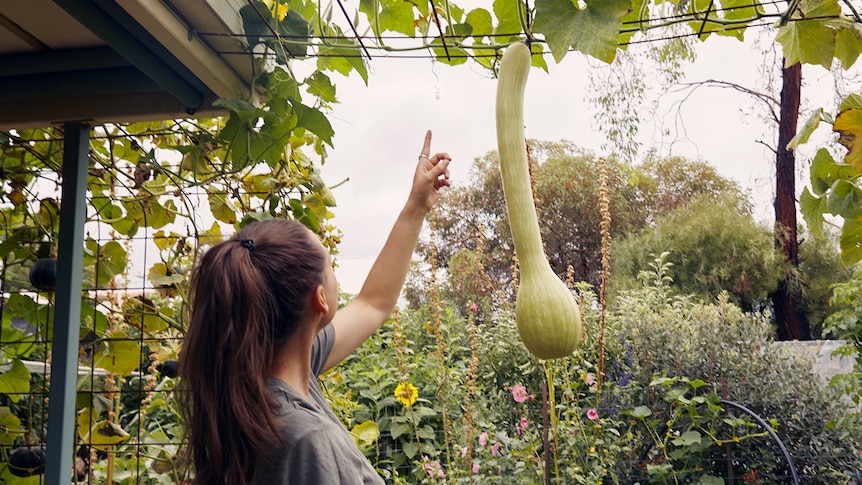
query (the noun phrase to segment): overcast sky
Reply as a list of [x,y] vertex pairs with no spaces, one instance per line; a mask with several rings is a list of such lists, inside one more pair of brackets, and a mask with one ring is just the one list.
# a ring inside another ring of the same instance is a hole
[[[494,109],[496,81],[480,68],[469,64],[451,67],[426,59],[372,59],[367,87],[356,74],[346,79],[334,74],[339,102],[330,115],[336,135],[322,174],[331,186],[349,177],[349,181],[335,189],[337,204],[334,223],[344,232],[336,272],[344,291],[356,293],[408,194],[412,175],[426,128],[434,132],[432,151],[448,151],[452,157],[452,183],[464,183],[473,159],[496,148]],[[752,98],[730,89],[702,88],[687,98],[679,113],[676,108],[679,97],[667,96],[647,125],[640,127],[644,150],[653,146],[663,155],[679,155],[708,161],[722,173],[750,189],[758,205],[759,219],[771,218],[774,155],[764,143],[774,145],[775,134],[766,130],[763,119],[754,114],[757,104]],[[550,64],[550,74],[533,68],[526,87],[525,121],[527,138],[555,141],[567,139],[600,155],[604,136],[594,128],[594,109],[586,100],[589,87],[587,72],[593,67],[580,53],[571,53],[559,64]],[[764,56],[753,46],[730,39],[712,38],[698,46],[698,60],[687,70],[689,82],[717,79],[755,88]],[[824,68],[805,66],[803,95],[831,109],[833,80]],[[808,176],[805,159],[799,165],[801,176]],[[810,112],[803,108],[802,121]],[[823,127],[821,137],[829,136]]]

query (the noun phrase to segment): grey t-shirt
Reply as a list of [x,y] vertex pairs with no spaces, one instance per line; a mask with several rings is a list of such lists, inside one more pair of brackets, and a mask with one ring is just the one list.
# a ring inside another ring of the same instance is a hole
[[312,373],[308,390],[312,400],[306,398],[287,383],[277,378],[270,378],[268,382],[269,389],[281,407],[277,412],[276,419],[281,425],[281,435],[285,444],[258,458],[253,485],[273,485],[384,484],[383,480],[360,451],[342,424],[329,407],[317,382],[317,375],[322,371],[334,343],[335,333],[334,327],[330,324],[317,335],[312,351],[311,364]]

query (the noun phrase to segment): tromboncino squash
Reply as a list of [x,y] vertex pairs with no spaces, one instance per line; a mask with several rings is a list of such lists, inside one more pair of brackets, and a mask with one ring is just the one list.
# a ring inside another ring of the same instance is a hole
[[545,256],[531,188],[524,130],[524,93],[531,62],[530,48],[521,42],[508,46],[502,57],[499,70],[496,104],[496,121],[498,148],[504,193],[513,240],[520,267],[520,280],[516,303],[515,317],[520,337],[529,351],[541,359],[553,359],[567,356],[574,352],[580,342],[582,321],[579,308],[570,289],[557,276],[551,268]]

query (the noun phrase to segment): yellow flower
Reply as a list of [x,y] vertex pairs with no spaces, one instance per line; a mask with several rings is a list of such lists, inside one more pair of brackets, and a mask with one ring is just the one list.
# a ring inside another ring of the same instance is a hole
[[277,18],[279,21],[283,21],[288,13],[289,7],[286,3],[282,3],[286,0],[265,0],[265,4],[269,7],[273,18]]
[[410,406],[415,403],[418,396],[418,392],[417,388],[410,383],[406,383],[402,382],[396,388],[394,392],[394,396],[405,406]]

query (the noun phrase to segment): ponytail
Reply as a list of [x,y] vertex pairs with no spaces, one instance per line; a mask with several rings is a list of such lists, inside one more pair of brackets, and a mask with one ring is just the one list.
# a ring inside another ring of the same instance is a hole
[[256,457],[279,440],[267,385],[268,371],[277,352],[292,335],[301,321],[307,299],[321,282],[326,263],[324,249],[314,241],[314,234],[299,223],[283,220],[255,222],[206,252],[192,274],[189,296],[191,310],[188,328],[179,358],[180,366],[179,396],[188,436],[187,456],[196,471],[192,484],[223,483],[245,485],[253,478]]

